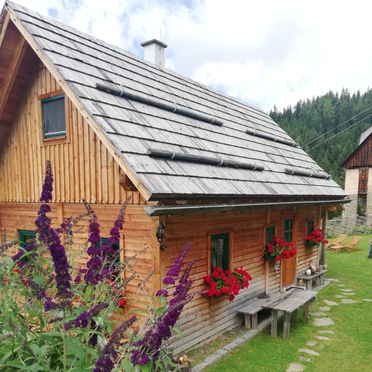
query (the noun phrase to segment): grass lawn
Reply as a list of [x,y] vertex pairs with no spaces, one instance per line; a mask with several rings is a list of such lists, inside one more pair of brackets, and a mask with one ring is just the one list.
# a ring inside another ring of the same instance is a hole
[[[308,323],[303,323],[300,312],[297,322],[291,322],[291,335],[287,341],[280,338],[271,338],[266,330],[250,341],[237,348],[205,371],[286,371],[290,363],[300,363],[305,366],[305,371],[372,371],[372,303],[361,300],[367,298],[372,299],[372,259],[367,259],[369,245],[372,235],[366,235],[362,239],[356,251],[349,253],[327,254],[328,277],[337,279],[341,282],[334,282],[319,293],[318,299],[311,307],[312,312],[318,311],[319,306],[324,306],[323,299],[331,300],[340,303],[341,300],[335,297],[342,289],[336,284],[344,284],[346,288],[354,290],[356,295],[344,296],[359,301],[354,304],[342,304],[332,307],[327,316],[334,321],[336,325],[320,328],[313,325],[313,315]],[[333,331],[334,335],[322,335],[329,336],[330,340],[321,341],[314,337],[320,329],[328,329]],[[303,354],[297,351],[301,348],[307,348],[319,352],[321,356],[311,356]],[[310,358],[311,362],[298,361],[300,355]],[[218,340],[206,347],[210,352],[219,341]],[[316,345],[312,347],[306,346],[307,341],[317,341]],[[199,359],[196,352],[193,359]],[[204,349],[199,348],[199,354]],[[224,340],[231,339],[231,335]],[[278,329],[282,329],[280,324]]]

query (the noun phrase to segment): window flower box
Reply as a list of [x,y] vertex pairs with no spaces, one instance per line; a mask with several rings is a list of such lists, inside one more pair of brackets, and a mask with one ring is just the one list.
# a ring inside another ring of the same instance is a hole
[[265,245],[263,257],[265,261],[279,261],[282,259],[287,259],[293,257],[296,253],[296,249],[293,244],[292,242],[288,242],[284,239],[280,239],[276,236],[275,235],[273,242],[268,244],[266,247]]
[[322,232],[322,230],[318,228],[316,228],[308,234],[305,244],[306,248],[311,249],[316,247],[317,248],[319,247],[321,243],[323,243],[327,244],[329,242],[325,239],[324,238]]
[[202,291],[202,295],[209,297],[217,297],[225,295],[228,296],[229,301],[233,301],[236,295],[238,295],[239,291],[244,288],[248,288],[249,283],[252,279],[251,275],[245,270],[241,268],[237,268],[232,272],[229,270],[224,270],[219,267],[213,269],[212,274],[204,277],[204,281],[208,288]]

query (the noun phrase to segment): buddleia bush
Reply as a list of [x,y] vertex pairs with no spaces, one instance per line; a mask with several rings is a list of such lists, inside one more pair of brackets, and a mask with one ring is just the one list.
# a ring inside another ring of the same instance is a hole
[[[179,368],[167,344],[184,307],[192,298],[190,273],[192,262],[183,268],[189,246],[185,247],[169,269],[163,283],[165,287],[159,290],[155,300],[150,297],[147,311],[130,310],[126,290],[129,283],[135,278],[139,279],[138,290],[142,291],[151,275],[141,281],[135,270],[136,258],[147,249],[146,247],[121,263],[118,259],[120,231],[124,227],[126,204],[121,208],[111,229],[108,244],[102,243],[98,218],[89,204],[84,202],[86,211],[83,215],[68,219],[58,228],[52,228],[50,216],[53,185],[52,167],[48,161],[36,221],[36,240],[22,248],[12,258],[6,254],[16,241],[0,244],[0,366],[2,371],[92,371],[99,372],[117,370],[150,371],[175,370]],[[73,250],[73,240],[75,228],[83,217],[89,219],[86,252],[89,258],[85,266],[75,270],[67,252]]]

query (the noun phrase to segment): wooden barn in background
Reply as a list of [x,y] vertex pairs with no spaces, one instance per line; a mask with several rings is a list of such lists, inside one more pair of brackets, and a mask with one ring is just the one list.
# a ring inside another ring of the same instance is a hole
[[[92,204],[102,224],[102,233],[108,235],[110,226],[121,204],[130,198],[125,227],[120,246],[122,257],[129,257],[146,244],[151,248],[140,257],[137,270],[143,277],[153,270],[155,274],[148,285],[151,292],[156,291],[167,268],[186,243],[193,243],[188,259],[196,260],[192,271],[193,289],[200,292],[204,287],[203,277],[209,274],[214,262],[220,260],[213,247],[218,240],[221,244],[223,265],[230,268],[243,266],[254,277],[251,286],[230,303],[225,298],[207,299],[198,293],[189,305],[181,322],[185,336],[175,344],[177,350],[186,349],[242,322],[237,311],[247,299],[261,292],[271,293],[283,291],[296,282],[296,275],[318,260],[318,249],[306,250],[304,244],[309,226],[319,225],[322,216],[325,221],[328,209],[345,201],[345,193],[266,113],[206,87],[162,67],[165,44],[154,40],[144,44],[146,61],[84,33],[13,3],[6,2],[0,20],[0,226],[11,238],[15,235],[23,242],[31,238],[46,161],[51,161],[55,176],[55,187],[52,216],[56,224],[83,211],[82,198]],[[263,249],[275,233],[279,236],[288,235],[297,247],[297,256],[283,261],[280,273],[274,271],[274,263],[263,262]],[[137,294],[134,282],[129,291],[137,306],[145,306],[146,299]],[[156,235],[159,230],[163,230],[166,249],[162,251]],[[85,235],[77,235],[76,246],[84,242]],[[78,255],[81,263],[87,258],[83,255]]]
[[362,133],[358,145],[342,165],[346,169],[345,176],[345,192],[351,197],[351,201],[345,208],[343,215],[344,224],[355,224],[357,215],[367,217],[367,223],[372,224],[372,127]]

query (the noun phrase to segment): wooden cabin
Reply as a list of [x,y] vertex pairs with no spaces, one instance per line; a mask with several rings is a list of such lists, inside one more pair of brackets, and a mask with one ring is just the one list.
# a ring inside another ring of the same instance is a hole
[[343,223],[350,225],[354,225],[358,215],[361,216],[367,217],[367,223],[372,224],[372,126],[362,133],[358,145],[345,161],[343,162],[342,166],[346,169],[345,176],[345,192],[350,196],[351,201],[345,208],[343,215]]
[[[82,198],[93,205],[101,222],[103,236],[108,235],[110,226],[123,202],[129,200],[124,231],[120,245],[121,257],[129,257],[148,244],[148,250],[141,254],[136,270],[143,277],[155,271],[147,289],[153,293],[161,286],[161,279],[170,264],[186,243],[193,243],[187,259],[195,261],[192,271],[194,298],[185,310],[181,325],[184,330],[183,338],[175,343],[176,351],[184,350],[243,322],[237,311],[248,299],[259,293],[279,292],[296,283],[296,276],[318,259],[318,250],[306,250],[304,244],[309,226],[319,225],[329,209],[345,201],[345,193],[265,112],[163,68],[162,61],[165,45],[155,40],[145,43],[145,54],[151,63],[84,33],[11,2],[6,2],[1,14],[0,23],[0,227],[11,238],[16,235],[23,243],[32,237],[46,160],[50,160],[55,174],[55,183],[52,216],[56,225],[66,218],[83,212]],[[203,277],[210,273],[214,261],[231,268],[244,267],[253,277],[250,287],[242,291],[231,304],[225,297],[207,299],[199,293],[205,288]],[[289,236],[297,247],[297,255],[291,259],[283,260],[280,272],[274,271],[274,263],[263,262],[263,248],[274,235]],[[87,235],[77,233],[74,247],[81,265],[87,257],[80,251]],[[132,282],[128,292],[137,306],[145,306],[147,299],[136,291],[136,283]],[[218,257],[214,248],[217,240],[222,250]],[[160,231],[165,235],[159,244],[157,235]]]

